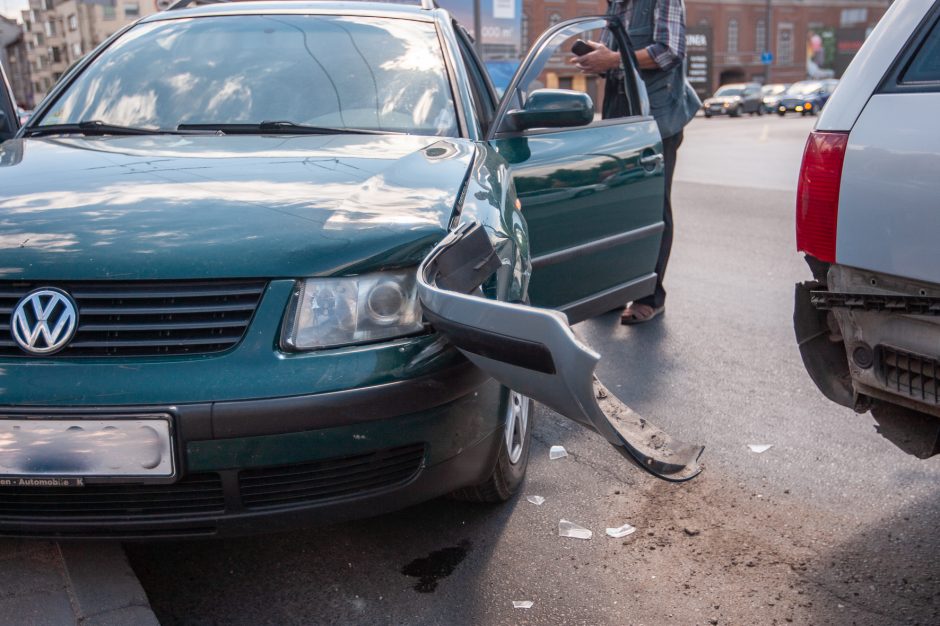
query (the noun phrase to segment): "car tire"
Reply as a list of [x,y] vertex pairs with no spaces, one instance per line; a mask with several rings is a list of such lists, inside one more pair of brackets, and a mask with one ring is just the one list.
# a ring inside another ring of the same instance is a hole
[[460,489],[452,493],[451,497],[459,500],[484,503],[502,503],[512,498],[519,489],[524,480],[528,463],[534,423],[534,401],[518,393],[504,388],[500,410],[506,412],[506,426],[500,439],[500,447],[496,464],[488,478],[481,484]]
[[707,112],[705,112],[704,115],[705,118],[711,118],[712,116],[712,114]]
[[783,117],[785,116],[785,112],[783,111],[778,111],[778,115],[781,117]]
[[759,107],[761,108],[758,108],[757,113],[758,117],[763,116],[764,112],[764,108],[763,107]]
[[729,116],[732,117],[740,117],[741,113],[741,111],[740,107],[739,107],[729,112]]

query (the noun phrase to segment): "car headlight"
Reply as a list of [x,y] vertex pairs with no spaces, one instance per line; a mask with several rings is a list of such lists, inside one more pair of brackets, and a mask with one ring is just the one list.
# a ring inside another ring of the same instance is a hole
[[423,330],[421,310],[417,296],[416,269],[412,268],[351,277],[333,278],[316,278],[299,281],[292,296],[281,338],[281,348],[290,351],[312,350],[378,341],[416,333]]

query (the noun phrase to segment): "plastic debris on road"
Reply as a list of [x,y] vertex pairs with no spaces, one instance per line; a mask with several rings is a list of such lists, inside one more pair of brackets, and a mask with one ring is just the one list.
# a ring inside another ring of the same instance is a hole
[[629,524],[624,524],[623,526],[616,528],[607,528],[606,531],[607,535],[613,538],[621,538],[631,534],[635,532],[636,528]]
[[568,456],[567,452],[563,446],[553,445],[555,446],[551,446],[549,454],[550,459],[553,460],[563,458]]
[[542,505],[545,501],[544,497],[536,495],[526,497],[527,501],[538,506]]
[[767,451],[774,446],[771,444],[748,444],[749,449],[753,452],[758,453],[762,453]]
[[559,520],[559,536],[587,540],[591,539],[593,535],[592,531],[577,524],[564,519]]
[[534,605],[533,601],[512,601],[514,609],[529,609]]

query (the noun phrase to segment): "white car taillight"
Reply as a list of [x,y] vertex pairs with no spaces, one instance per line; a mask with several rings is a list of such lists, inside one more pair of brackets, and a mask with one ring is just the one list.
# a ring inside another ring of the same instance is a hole
[[796,231],[797,249],[825,262],[835,262],[839,196],[843,164],[849,136],[848,132],[811,132],[806,144],[798,184],[796,215]]

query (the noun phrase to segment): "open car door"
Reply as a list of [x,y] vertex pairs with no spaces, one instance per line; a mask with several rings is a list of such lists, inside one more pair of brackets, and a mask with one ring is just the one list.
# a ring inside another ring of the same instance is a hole
[[[483,225],[467,221],[445,236],[418,269],[418,291],[427,320],[477,366],[504,385],[539,402],[603,436],[627,458],[658,477],[672,481],[685,481],[699,474],[702,446],[683,444],[649,423],[612,395],[593,375],[600,356],[576,338],[568,324],[650,292],[662,228],[662,148],[655,122],[642,110],[641,89],[633,57],[619,19],[582,18],[557,25],[544,34],[520,67],[501,103],[489,139],[508,163],[529,230],[533,260],[529,299],[535,306],[487,299],[480,287],[502,264]],[[625,69],[623,103],[614,119],[599,120],[590,93],[541,88],[540,83],[552,81],[544,68],[566,62],[573,39],[597,39],[608,24],[618,43]],[[536,281],[541,272],[547,279],[541,288]]]
[[0,142],[10,139],[17,131],[19,127],[19,121],[16,108],[10,87],[5,75],[2,65],[0,65]]

